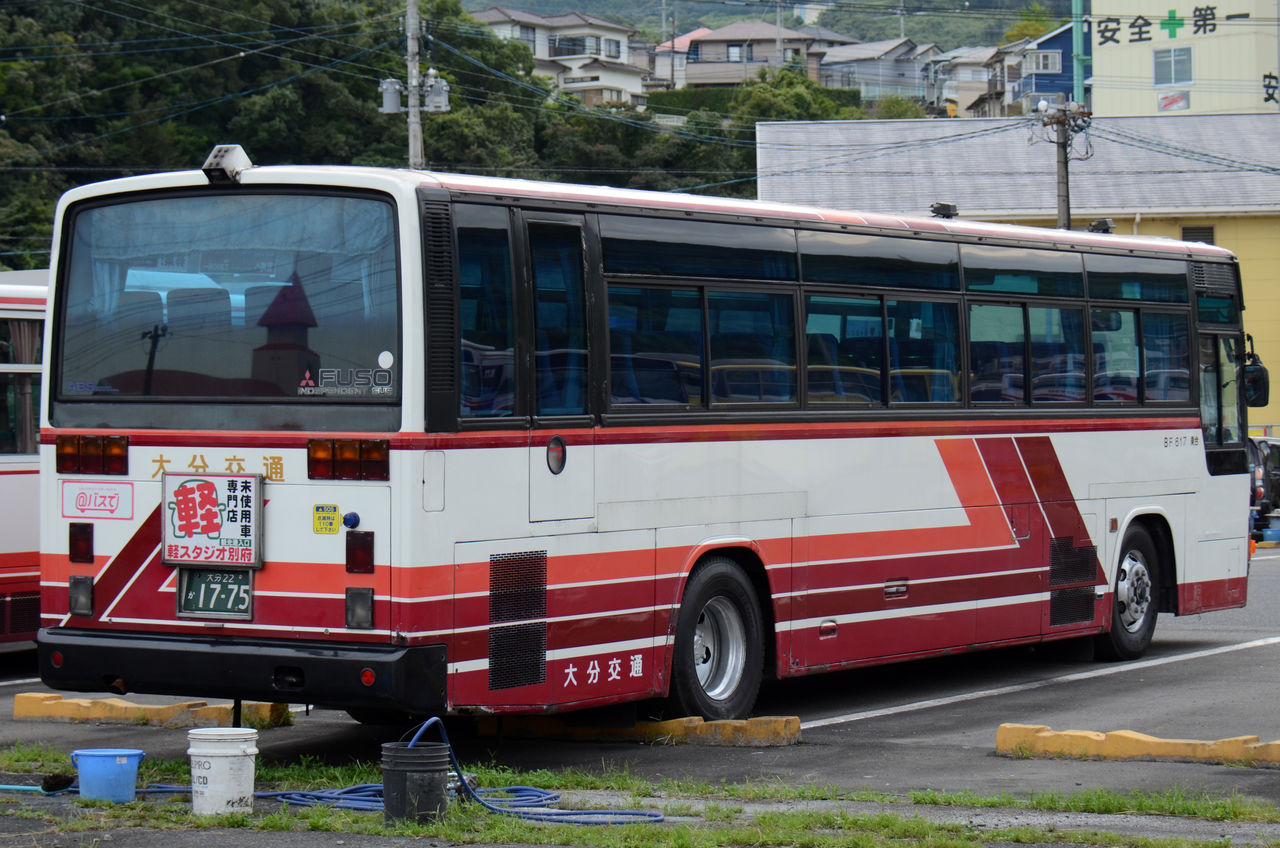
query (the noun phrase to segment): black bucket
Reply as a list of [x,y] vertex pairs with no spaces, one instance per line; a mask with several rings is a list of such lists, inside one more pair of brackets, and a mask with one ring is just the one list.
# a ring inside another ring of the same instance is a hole
[[428,823],[438,820],[446,810],[448,773],[450,768],[449,746],[444,743],[421,742],[411,747],[405,742],[382,743],[383,798],[386,823],[402,820],[418,823]]

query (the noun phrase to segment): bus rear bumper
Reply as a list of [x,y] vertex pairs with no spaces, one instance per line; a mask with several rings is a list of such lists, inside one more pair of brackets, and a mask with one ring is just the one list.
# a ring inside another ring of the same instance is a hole
[[170,638],[147,635],[123,635],[63,628],[45,628],[38,633],[38,662],[42,681],[54,689],[82,692],[140,693],[307,704],[344,709],[375,709],[398,710],[421,715],[441,715],[447,711],[446,687],[447,659],[445,645],[404,647],[343,645],[323,642],[295,642],[229,639]]

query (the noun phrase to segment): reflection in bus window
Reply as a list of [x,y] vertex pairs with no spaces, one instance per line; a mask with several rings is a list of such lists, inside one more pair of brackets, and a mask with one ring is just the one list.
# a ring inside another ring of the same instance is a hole
[[970,363],[970,398],[975,402],[1003,402],[1022,403],[1025,398],[1025,336],[1023,307],[1019,306],[975,303],[970,305],[969,313]]
[[807,395],[810,402],[827,403],[883,404],[883,353],[884,345],[883,320],[880,298],[874,297],[810,296],[806,298]]
[[1188,323],[1186,315],[1157,313],[1143,310],[1142,319],[1144,363],[1144,399],[1148,402],[1173,401],[1186,402],[1190,400],[1190,347]]
[[497,228],[459,227],[458,232],[459,293],[461,348],[460,414],[464,417],[510,416],[514,413],[513,358],[513,315],[511,265],[508,237],[504,215],[496,217]]
[[1086,401],[1087,391],[1085,344],[1084,310],[1047,307],[1028,307],[1028,322],[1031,352],[1031,399],[1033,403],[1081,402]]
[[958,308],[957,303],[901,300],[888,300],[886,304],[888,335],[890,401],[896,403],[956,403],[959,399],[959,331]]
[[1206,445],[1239,443],[1242,436],[1239,396],[1239,382],[1240,364],[1237,347],[1238,340],[1228,336],[1205,334],[1200,337],[1200,385],[1202,426]]
[[609,286],[610,384],[612,404],[663,404],[700,405],[702,398],[702,354],[703,344],[701,299],[698,290]]
[[39,365],[41,360],[42,335],[42,321],[15,317],[0,320],[0,400],[4,401],[0,413],[0,454],[36,454],[38,447],[38,416],[40,393]]
[[796,400],[796,353],[794,331],[794,301],[790,295],[749,292],[712,291],[707,293],[708,319],[711,365],[711,398],[713,402],[787,402]]
[[575,226],[535,223],[528,226],[535,300],[534,319],[537,411],[543,415],[585,414],[587,406],[587,353],[581,230]]
[[1110,401],[1136,403],[1138,399],[1137,376],[1139,372],[1139,355],[1136,314],[1133,310],[1093,309],[1091,319],[1094,368],[1093,397],[1095,401]]

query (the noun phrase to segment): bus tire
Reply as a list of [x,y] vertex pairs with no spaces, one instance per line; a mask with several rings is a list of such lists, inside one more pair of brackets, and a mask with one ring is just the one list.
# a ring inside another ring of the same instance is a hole
[[1128,660],[1140,657],[1150,645],[1156,624],[1158,588],[1157,582],[1158,569],[1156,548],[1150,534],[1144,526],[1135,523],[1126,532],[1121,548],[1113,590],[1112,613],[1109,632],[1101,634],[1095,640],[1096,653],[1104,660]]
[[737,563],[726,557],[711,557],[696,568],[687,583],[677,619],[671,683],[671,704],[685,716],[700,716],[707,720],[746,718],[756,699],[763,671],[763,630],[757,594],[752,584]]

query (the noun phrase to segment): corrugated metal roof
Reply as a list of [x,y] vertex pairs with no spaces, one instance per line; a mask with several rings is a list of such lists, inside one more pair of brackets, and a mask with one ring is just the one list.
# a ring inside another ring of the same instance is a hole
[[[757,123],[758,196],[763,200],[894,214],[923,215],[934,201],[956,202],[961,216],[991,219],[1055,218],[1057,205],[1057,159],[1053,131],[1034,119],[1022,118]],[[1259,114],[1122,117],[1095,118],[1089,130],[1074,137],[1073,152],[1090,158],[1069,160],[1070,207],[1074,218],[1130,214],[1280,213],[1280,157],[1273,140],[1280,136],[1280,113]]]

